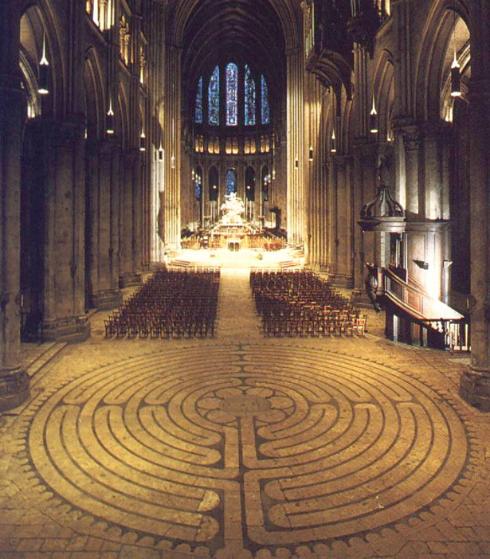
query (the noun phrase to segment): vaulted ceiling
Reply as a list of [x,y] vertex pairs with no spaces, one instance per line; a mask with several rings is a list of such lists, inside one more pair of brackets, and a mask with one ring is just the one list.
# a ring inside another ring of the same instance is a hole
[[[284,90],[286,66],[285,61],[285,40],[280,18],[269,0],[194,0],[192,8],[187,11],[187,18],[183,27],[182,47],[183,51],[182,64],[184,90],[191,94],[200,75],[209,75],[216,64],[230,61],[247,62],[259,71],[267,75],[272,96],[276,97]],[[183,6],[190,0],[173,0],[170,7],[175,18],[184,13]]]

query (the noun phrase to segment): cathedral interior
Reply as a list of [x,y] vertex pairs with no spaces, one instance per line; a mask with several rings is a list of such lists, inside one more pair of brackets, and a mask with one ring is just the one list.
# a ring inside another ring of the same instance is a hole
[[480,0],[0,0],[0,559],[490,559],[490,1]]

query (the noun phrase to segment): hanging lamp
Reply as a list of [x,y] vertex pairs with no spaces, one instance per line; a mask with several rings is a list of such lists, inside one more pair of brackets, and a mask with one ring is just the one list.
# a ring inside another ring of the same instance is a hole
[[454,5],[453,10],[453,14],[454,18],[453,25],[453,42],[454,54],[453,61],[451,67],[451,97],[457,98],[462,96],[461,87],[461,78],[460,65],[457,59],[456,36],[456,11]]
[[373,102],[372,107],[369,118],[369,129],[371,134],[377,134],[379,130],[378,119],[378,114],[376,108],[374,94],[373,96]]
[[114,135],[115,132],[114,127],[114,113],[112,105],[112,98],[110,98],[109,103],[109,107],[108,111],[106,115],[106,134],[110,136]]
[[332,131],[331,139],[330,148],[331,153],[336,153],[337,151],[337,146],[335,130],[334,128]]
[[38,93],[41,95],[49,95],[49,62],[47,58],[46,49],[46,37],[44,33],[43,38],[42,56],[39,65],[39,70]]

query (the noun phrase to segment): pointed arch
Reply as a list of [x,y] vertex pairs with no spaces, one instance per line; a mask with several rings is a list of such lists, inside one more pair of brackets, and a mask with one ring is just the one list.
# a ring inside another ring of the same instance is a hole
[[[91,138],[101,138],[104,132],[105,114],[109,103],[108,94],[105,93],[103,76],[96,48],[90,47],[86,54],[84,68],[84,82],[85,100],[86,122],[87,135]],[[114,99],[112,103],[114,106]]]
[[451,62],[451,53],[448,53],[448,47],[452,37],[455,15],[463,21],[467,29],[470,29],[470,13],[467,4],[462,0],[436,0],[433,5],[426,22],[417,57],[413,96],[413,108],[415,117],[419,120],[438,120],[441,113],[440,103],[441,99],[440,93],[443,86],[444,76],[448,72]]
[[31,65],[37,70],[42,56],[43,44],[44,39],[46,43],[46,54],[49,64],[49,72],[50,92],[43,104],[44,115],[62,116],[66,110],[65,103],[65,54],[62,46],[64,42],[61,35],[64,26],[48,0],[40,0],[36,2],[29,2],[24,4],[21,16],[20,37],[20,43]]
[[383,50],[377,64],[374,77],[372,94],[374,97],[375,106],[378,114],[379,130],[379,138],[386,139],[390,139],[392,126],[391,121],[393,116],[394,96],[394,67],[392,54],[387,50]]

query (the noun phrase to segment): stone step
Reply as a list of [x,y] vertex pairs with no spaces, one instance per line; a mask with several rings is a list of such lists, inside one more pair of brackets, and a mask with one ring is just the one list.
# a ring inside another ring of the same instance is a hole
[[59,342],[52,342],[40,345],[41,352],[27,365],[26,371],[31,378],[47,365],[50,361],[54,359],[67,344]]

